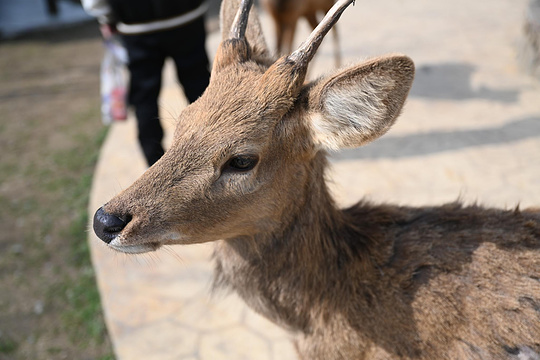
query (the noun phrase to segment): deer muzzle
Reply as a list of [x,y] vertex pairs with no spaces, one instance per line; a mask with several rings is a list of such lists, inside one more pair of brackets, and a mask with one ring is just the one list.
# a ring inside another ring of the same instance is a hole
[[103,241],[108,244],[124,229],[131,219],[130,218],[122,219],[114,215],[106,213],[101,206],[96,212],[94,216],[93,223],[93,227],[94,231],[99,238]]

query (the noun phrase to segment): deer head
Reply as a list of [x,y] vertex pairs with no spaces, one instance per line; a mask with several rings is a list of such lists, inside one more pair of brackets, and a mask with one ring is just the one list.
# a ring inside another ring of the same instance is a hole
[[181,112],[171,148],[133,184],[97,211],[94,220],[94,229],[98,236],[116,250],[128,253],[138,253],[155,250],[163,245],[196,243],[253,236],[258,233],[279,231],[307,197],[308,184],[314,181],[314,174],[324,167],[325,151],[360,146],[381,136],[392,126],[403,105],[414,77],[414,65],[410,59],[400,55],[377,58],[346,69],[308,84],[304,84],[307,67],[323,38],[352,0],[339,0],[311,35],[295,52],[276,61],[269,55],[257,18],[250,1],[243,0],[233,21],[233,4],[225,0],[221,11],[222,40],[214,61],[210,83],[204,94]]

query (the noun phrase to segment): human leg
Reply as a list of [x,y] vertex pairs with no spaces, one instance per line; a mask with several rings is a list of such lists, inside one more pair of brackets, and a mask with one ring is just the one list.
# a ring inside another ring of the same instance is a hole
[[170,34],[170,40],[167,45],[167,51],[169,56],[171,56],[175,63],[178,79],[184,90],[185,95],[190,103],[195,101],[204,91],[208,85],[210,76],[208,56],[205,49],[206,33],[204,22],[204,18],[201,17],[193,22],[182,27],[172,30]]
[[129,101],[134,107],[138,126],[138,139],[148,164],[150,166],[158,160],[164,152],[162,145],[163,133],[159,118],[158,101],[161,85],[161,78],[165,55],[159,48],[156,43],[155,34],[146,34],[144,35],[124,36],[124,42],[128,51],[129,61],[130,80]]

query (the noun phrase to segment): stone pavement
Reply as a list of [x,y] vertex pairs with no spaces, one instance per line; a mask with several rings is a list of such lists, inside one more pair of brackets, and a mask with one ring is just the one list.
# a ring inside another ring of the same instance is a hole
[[0,37],[11,38],[26,32],[64,27],[68,25],[86,21],[93,21],[93,18],[86,14],[81,5],[70,1],[58,1],[57,6],[58,13],[56,16],[48,14],[46,0],[0,0]]
[[[343,54],[346,63],[355,63],[359,59],[395,52],[408,54],[417,64],[417,75],[407,104],[399,120],[386,136],[365,147],[332,155],[332,190],[342,205],[349,205],[364,197],[374,201],[416,205],[436,204],[457,200],[499,207],[540,206],[540,84],[520,70],[517,58],[526,4],[525,0],[482,0],[474,1],[388,0],[360,1],[346,11],[339,23]],[[112,253],[91,233],[89,239],[108,326],[117,358],[122,360],[153,359],[231,359],[295,359],[287,334],[251,311],[236,296],[210,293],[212,244],[169,247],[156,253],[136,256]],[[134,119],[113,125],[103,148],[95,175],[90,207],[91,213],[138,177],[146,169],[135,140]],[[186,104],[169,67],[161,100],[162,116],[168,128],[173,129],[176,116]],[[310,73],[313,77],[330,70],[333,64],[331,36],[321,48]],[[261,18],[268,42],[272,44],[273,27],[265,14]],[[219,40],[218,33],[212,33],[208,42],[209,52],[213,54]],[[298,42],[308,34],[307,25],[303,23],[297,34]]]

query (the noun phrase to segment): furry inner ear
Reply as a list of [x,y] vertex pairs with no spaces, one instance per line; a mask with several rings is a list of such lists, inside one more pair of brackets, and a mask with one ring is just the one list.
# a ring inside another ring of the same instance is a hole
[[317,145],[327,149],[336,150],[342,148],[351,148],[360,146],[381,136],[390,128],[399,114],[409,92],[414,76],[414,64],[411,59],[405,56],[390,56],[373,60],[345,70],[327,79],[320,82],[309,90],[309,102],[312,106],[309,119],[314,141]]

